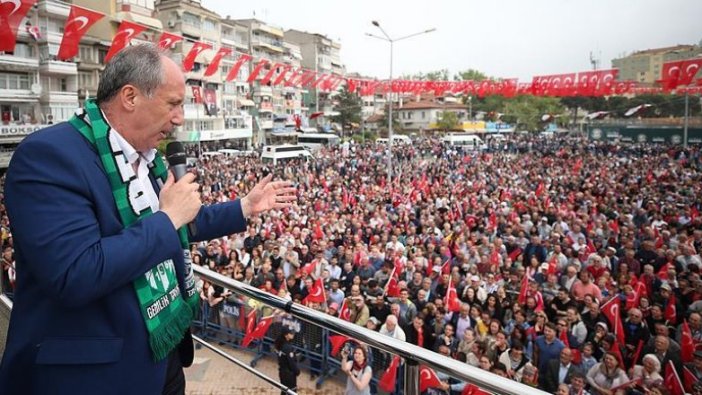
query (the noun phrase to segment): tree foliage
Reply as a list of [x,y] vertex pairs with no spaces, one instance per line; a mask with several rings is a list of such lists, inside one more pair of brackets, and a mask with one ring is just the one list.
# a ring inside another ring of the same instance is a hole
[[439,117],[437,121],[437,126],[439,129],[446,130],[454,129],[458,128],[459,124],[458,116],[455,112],[451,111],[443,111]]
[[339,115],[332,117],[332,121],[339,123],[343,128],[347,128],[352,123],[360,123],[361,119],[362,105],[360,97],[355,93],[350,92],[346,86],[345,86],[338,96],[338,103],[334,108],[335,111],[339,112]]
[[461,71],[454,75],[454,81],[467,81],[471,80],[476,81],[480,81],[491,78],[483,73],[477,70],[473,69],[466,69],[468,70]]

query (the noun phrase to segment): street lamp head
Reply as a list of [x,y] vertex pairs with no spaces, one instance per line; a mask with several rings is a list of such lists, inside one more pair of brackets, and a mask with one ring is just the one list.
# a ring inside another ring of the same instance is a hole
[[377,27],[381,27],[380,26],[379,22],[374,20],[373,22],[372,20],[372,24]]
[[432,29],[425,30],[424,33],[428,33],[436,31],[436,28],[430,28]]

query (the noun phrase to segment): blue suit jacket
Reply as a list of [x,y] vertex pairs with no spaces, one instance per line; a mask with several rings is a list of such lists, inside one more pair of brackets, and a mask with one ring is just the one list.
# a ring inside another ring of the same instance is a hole
[[[154,363],[148,343],[148,336],[132,282],[153,266],[169,258],[174,259],[179,283],[183,284],[183,257],[177,233],[168,217],[163,212],[157,212],[124,230],[105,173],[95,150],[69,123],[62,123],[35,133],[24,140],[14,154],[8,172],[5,187],[6,206],[9,214],[16,253],[17,280],[7,344],[0,369],[0,394],[160,394],[164,383],[167,360]],[[197,237],[190,241],[206,240],[245,230],[246,223],[238,200],[201,209],[196,219]],[[192,341],[188,336],[184,349],[192,348]]]

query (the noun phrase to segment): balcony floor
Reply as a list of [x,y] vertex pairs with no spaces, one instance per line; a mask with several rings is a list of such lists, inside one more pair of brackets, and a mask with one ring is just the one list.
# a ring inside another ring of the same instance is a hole
[[[193,366],[185,369],[186,383],[186,395],[228,395],[232,394],[253,395],[279,395],[280,391],[275,389],[265,382],[204,347],[195,351],[195,360]],[[325,381],[320,389],[315,389],[315,382],[310,380],[309,373],[304,370],[298,377],[298,395],[334,395],[343,393],[344,385],[340,380],[329,379]],[[263,358],[257,361],[256,369],[277,380],[278,376],[277,361],[271,358]],[[244,363],[249,361],[254,357],[252,353],[236,350],[226,346],[217,346]]]

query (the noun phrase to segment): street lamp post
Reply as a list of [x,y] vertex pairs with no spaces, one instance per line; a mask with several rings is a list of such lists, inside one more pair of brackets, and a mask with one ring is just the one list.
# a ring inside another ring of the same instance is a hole
[[[381,26],[378,21],[372,21],[372,24],[378,28],[382,32],[384,37],[368,33],[365,35],[378,39],[386,41],[390,43],[390,69],[389,80],[390,88],[392,87],[393,73],[393,47],[395,42],[403,40],[420,35],[432,32],[437,29],[433,28],[394,39],[389,36]],[[387,171],[388,185],[392,179],[392,158],[393,136],[392,119],[393,113],[392,92],[389,88],[388,97],[388,144]]]

